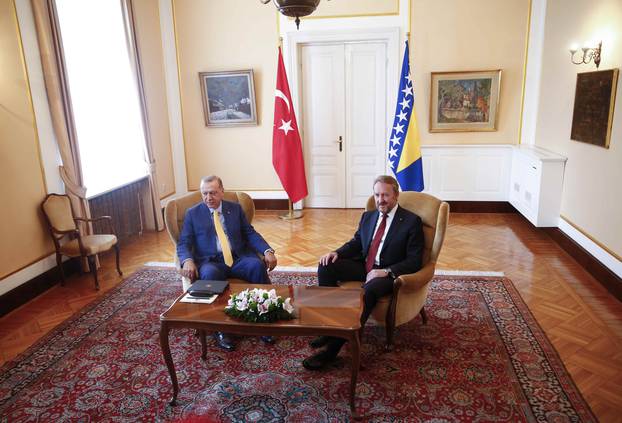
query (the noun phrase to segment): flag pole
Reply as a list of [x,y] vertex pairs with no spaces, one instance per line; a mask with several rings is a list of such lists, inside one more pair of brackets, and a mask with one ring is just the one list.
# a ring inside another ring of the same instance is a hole
[[[303,214],[302,210],[298,210],[294,211],[292,201],[288,196],[288,212],[278,217],[284,220],[292,220],[302,218]],[[277,47],[278,49],[282,49],[283,45],[283,38],[280,32],[280,17],[277,11],[277,38],[278,36]],[[287,134],[287,132],[284,133]]]
[[290,199],[288,199],[288,213],[283,215],[278,216],[284,220],[291,220],[298,219],[304,216],[302,210],[298,210],[294,211],[293,209],[293,205]]

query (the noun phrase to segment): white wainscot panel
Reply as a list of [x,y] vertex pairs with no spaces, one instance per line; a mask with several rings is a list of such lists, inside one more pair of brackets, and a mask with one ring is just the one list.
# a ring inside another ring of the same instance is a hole
[[512,145],[461,145],[459,146],[422,146],[423,167],[425,192],[433,195],[444,200],[463,201],[507,201],[511,167]]
[[461,152],[450,152],[439,155],[440,170],[439,174],[440,180],[440,194],[442,198],[456,197],[463,197],[473,183],[467,179],[472,179],[472,173],[468,171],[471,166],[468,162],[468,155]]
[[493,152],[483,152],[475,156],[475,180],[474,193],[481,199],[486,199],[492,201],[498,201],[501,195],[503,200],[507,200],[508,192],[508,185],[511,163],[511,156],[501,151],[495,151]]

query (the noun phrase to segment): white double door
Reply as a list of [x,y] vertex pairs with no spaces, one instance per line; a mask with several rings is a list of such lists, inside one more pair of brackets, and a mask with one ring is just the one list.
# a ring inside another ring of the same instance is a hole
[[305,207],[330,208],[362,208],[371,194],[373,178],[385,171],[386,122],[387,72],[387,44],[382,42],[358,42],[315,45],[302,45],[301,50],[301,98],[302,104],[305,164],[309,193],[305,203]]

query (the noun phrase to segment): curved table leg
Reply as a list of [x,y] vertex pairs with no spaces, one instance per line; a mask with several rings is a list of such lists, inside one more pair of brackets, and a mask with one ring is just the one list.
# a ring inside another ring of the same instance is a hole
[[359,420],[361,417],[356,411],[355,400],[356,386],[357,380],[360,364],[360,336],[359,331],[354,331],[352,336],[350,339],[350,350],[352,359],[351,368],[350,406],[352,418],[355,420]]
[[179,390],[178,382],[171,354],[169,343],[169,328],[166,322],[161,322],[160,337],[160,343],[163,354],[171,379],[173,386],[173,396],[169,404],[173,406],[177,405],[176,401]]

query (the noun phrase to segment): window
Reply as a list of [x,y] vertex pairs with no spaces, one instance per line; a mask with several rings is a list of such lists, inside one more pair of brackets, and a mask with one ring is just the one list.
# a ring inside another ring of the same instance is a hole
[[90,197],[137,180],[149,174],[145,158],[145,137],[139,98],[128,47],[122,2],[106,0],[77,1],[73,0],[55,0],[73,116],[77,135],[84,184]]

